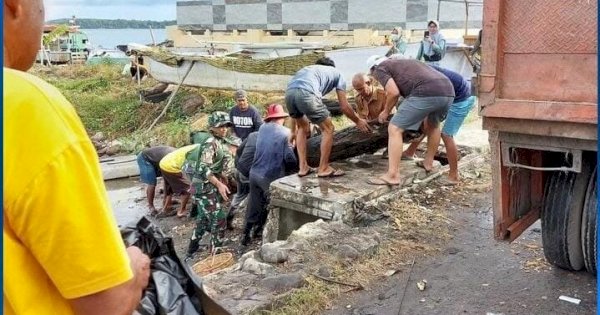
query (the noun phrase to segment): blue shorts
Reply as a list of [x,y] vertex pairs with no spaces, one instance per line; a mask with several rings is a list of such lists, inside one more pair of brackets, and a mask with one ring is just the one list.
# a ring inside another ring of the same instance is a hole
[[149,185],[156,186],[157,182],[157,177],[160,176],[160,171],[156,169],[154,165],[149,161],[145,157],[141,152],[137,157],[137,162],[139,167],[140,173],[140,181],[144,183]]
[[456,135],[464,120],[474,105],[475,97],[471,96],[465,100],[460,102],[453,103],[449,108],[448,113],[441,132],[443,134],[452,137]]

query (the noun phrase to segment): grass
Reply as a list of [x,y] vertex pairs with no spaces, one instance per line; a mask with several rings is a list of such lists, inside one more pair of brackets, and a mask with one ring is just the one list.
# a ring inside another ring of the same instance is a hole
[[[179,89],[164,117],[148,132],[148,128],[159,115],[168,100],[156,104],[140,101],[139,91],[148,89],[158,83],[151,78],[143,81],[140,86],[127,75],[120,74],[123,67],[109,63],[91,66],[83,65],[44,67],[36,65],[32,72],[57,87],[74,106],[89,134],[103,132],[109,140],[117,139],[123,143],[126,151],[136,152],[147,146],[168,145],[178,147],[188,144],[190,131],[206,128],[206,115],[215,111],[229,111],[234,105],[234,91],[183,87]],[[284,100],[281,93],[250,93],[248,97],[250,104],[254,104],[260,112],[264,113],[267,104]],[[182,105],[191,98],[200,96],[204,96],[205,102],[200,111],[190,115],[184,113]],[[195,124],[199,119],[204,121],[199,124]]]

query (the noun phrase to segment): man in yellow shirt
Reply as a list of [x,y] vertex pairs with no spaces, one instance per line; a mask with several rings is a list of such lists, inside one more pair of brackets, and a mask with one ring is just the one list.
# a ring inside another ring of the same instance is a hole
[[24,72],[31,67],[39,47],[44,17],[42,0],[4,0],[4,22],[4,87],[3,98],[4,106],[3,225],[4,267],[3,314],[131,314],[138,304],[149,277],[150,259],[136,247],[125,248],[108,201],[101,175],[97,155],[75,110],[56,89],[38,78]]

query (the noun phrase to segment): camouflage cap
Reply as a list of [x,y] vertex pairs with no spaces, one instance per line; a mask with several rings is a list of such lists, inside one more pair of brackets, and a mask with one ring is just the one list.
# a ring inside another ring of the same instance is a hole
[[226,126],[228,127],[233,126],[233,123],[230,121],[229,114],[225,112],[220,111],[216,111],[216,112],[211,113],[208,119],[208,123],[211,128],[215,127],[216,128]]

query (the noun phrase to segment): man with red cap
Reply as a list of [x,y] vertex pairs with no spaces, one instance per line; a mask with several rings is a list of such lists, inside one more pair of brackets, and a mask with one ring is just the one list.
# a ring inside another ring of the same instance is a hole
[[254,227],[253,237],[257,238],[261,236],[262,230],[267,218],[267,206],[269,202],[269,185],[275,180],[297,169],[297,160],[290,143],[291,137],[291,131],[287,128],[283,126],[286,118],[289,117],[280,104],[273,104],[268,106],[265,122],[259,129],[257,139],[254,158],[249,175],[250,192],[248,199],[248,203],[242,245],[246,246],[250,243],[252,228]]

